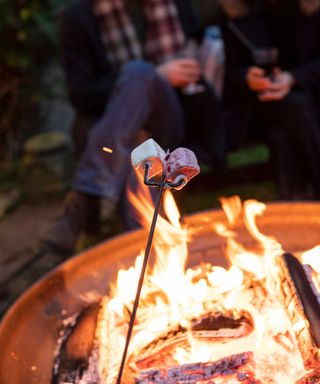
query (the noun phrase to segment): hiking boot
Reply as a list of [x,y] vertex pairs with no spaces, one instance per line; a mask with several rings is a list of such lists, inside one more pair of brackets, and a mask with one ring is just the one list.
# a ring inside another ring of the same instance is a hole
[[93,233],[99,229],[99,198],[77,191],[71,191],[66,198],[62,212],[56,219],[54,224],[44,240],[45,245],[65,255],[72,254],[75,250],[76,245],[80,235],[86,232]]

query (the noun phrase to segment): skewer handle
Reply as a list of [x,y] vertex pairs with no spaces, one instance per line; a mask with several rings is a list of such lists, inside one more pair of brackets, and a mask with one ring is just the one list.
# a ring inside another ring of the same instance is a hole
[[[137,290],[133,307],[132,312],[130,317],[129,326],[127,334],[125,346],[120,366],[117,380],[117,384],[121,384],[121,380],[126,360],[129,345],[132,333],[140,298],[142,288],[145,274],[151,249],[153,237],[154,235],[156,224],[164,189],[166,184],[165,181],[164,176],[160,184],[151,184],[154,186],[160,186],[159,192],[157,198],[155,209],[151,225],[145,252],[143,263],[140,274]],[[145,180],[148,176],[148,168],[146,165],[145,172]]]

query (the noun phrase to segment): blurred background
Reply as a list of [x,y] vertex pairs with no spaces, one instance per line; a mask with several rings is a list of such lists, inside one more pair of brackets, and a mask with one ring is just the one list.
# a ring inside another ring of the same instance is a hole
[[38,1],[34,0],[16,1],[3,0],[0,6],[1,55],[0,62],[0,145],[1,189],[10,187],[6,184],[16,183],[19,170],[21,158],[24,152],[24,145],[27,139],[37,133],[44,132],[68,132],[73,113],[72,109],[66,101],[62,69],[59,64],[57,28],[57,15],[61,6],[66,1],[58,0]]

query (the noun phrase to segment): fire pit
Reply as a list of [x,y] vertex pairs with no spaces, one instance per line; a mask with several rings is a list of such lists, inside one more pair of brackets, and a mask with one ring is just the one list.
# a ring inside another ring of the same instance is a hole
[[[98,302],[109,293],[109,282],[115,282],[119,269],[126,269],[133,265],[136,258],[145,245],[147,234],[145,230],[138,230],[114,238],[98,245],[69,260],[47,275],[24,294],[7,313],[0,326],[0,384],[52,384],[53,366],[56,361],[57,343],[63,327],[74,315],[81,312],[89,303]],[[275,237],[284,250],[296,254],[311,249],[320,244],[320,203],[273,203],[268,205],[265,213],[256,219],[259,230],[265,235]],[[209,264],[227,267],[229,263],[224,255],[226,229],[228,224],[223,210],[213,210],[190,215],[184,219],[192,233],[192,240],[188,245],[189,254],[187,266],[190,267]],[[142,371],[135,379],[137,383],[150,383],[154,382],[171,383],[168,377],[173,374],[179,375],[179,368],[172,367],[167,371],[156,369],[150,373],[146,368],[153,367],[146,361],[140,364]],[[238,234],[237,240],[245,247],[252,249],[256,247],[256,241],[243,225],[234,224],[231,229]],[[243,334],[250,333],[252,318],[245,311],[232,321],[230,328],[242,329]],[[246,365],[253,358],[245,349],[241,354],[235,355],[229,359],[229,369],[238,364]],[[201,361],[193,366],[196,372],[208,370],[208,364],[212,372],[221,361],[217,358],[212,364]],[[286,336],[279,333],[280,343],[287,349],[293,348],[294,342],[287,344]],[[244,370],[237,379],[246,383],[255,383],[260,381],[249,381]],[[182,383],[197,383],[196,377],[183,381],[181,376],[177,376]],[[215,229],[222,232],[222,237],[213,233],[214,223],[222,223]],[[293,330],[299,332],[300,325],[301,317],[298,317]],[[193,331],[201,330],[197,324],[193,322]],[[148,356],[148,345],[140,352]],[[212,379],[206,381],[201,379],[201,383],[217,382]],[[188,371],[189,367],[182,363],[181,366]],[[212,321],[210,317],[199,321]],[[214,322],[218,318],[215,312]],[[257,325],[259,320],[253,319]],[[284,293],[279,291],[279,296]],[[185,375],[185,369],[181,375]],[[320,381],[309,381],[315,383]],[[224,312],[223,316],[228,317]]]

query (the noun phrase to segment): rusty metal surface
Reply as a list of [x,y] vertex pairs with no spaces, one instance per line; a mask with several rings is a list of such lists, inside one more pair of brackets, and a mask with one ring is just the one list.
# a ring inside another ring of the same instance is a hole
[[[119,236],[100,244],[69,260],[48,274],[27,291],[9,310],[0,325],[0,384],[50,384],[54,352],[62,320],[75,313],[85,306],[93,296],[97,299],[107,293],[108,283],[114,279],[119,268],[130,265],[134,259],[145,245],[146,239],[146,232],[139,230]],[[276,237],[279,242],[283,244],[285,250],[293,252],[309,249],[320,243],[320,203],[273,203],[268,205],[266,212],[262,217],[258,218],[258,225],[262,232]],[[212,210],[191,215],[185,220],[189,225],[198,229],[193,242],[189,245],[190,253],[190,264],[196,264],[202,261],[209,261],[213,264],[223,264],[222,248],[224,243],[223,239],[214,234],[211,225],[212,221],[225,221],[224,215],[221,210],[216,211]],[[245,244],[252,241],[243,229],[239,227],[238,231],[241,239]]]

